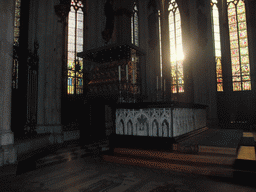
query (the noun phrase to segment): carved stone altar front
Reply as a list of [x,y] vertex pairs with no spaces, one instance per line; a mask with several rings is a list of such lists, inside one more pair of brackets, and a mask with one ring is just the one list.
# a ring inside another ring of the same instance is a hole
[[116,134],[119,135],[147,136],[154,137],[176,137],[204,127],[206,127],[206,112],[205,108],[176,108],[172,107],[160,108],[153,108],[149,107],[151,108],[131,109],[120,108],[116,110]]

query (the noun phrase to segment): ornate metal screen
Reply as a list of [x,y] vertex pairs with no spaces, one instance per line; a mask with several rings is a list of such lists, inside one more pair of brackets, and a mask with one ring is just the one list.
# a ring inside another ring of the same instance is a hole
[[88,84],[89,96],[94,97],[102,97],[110,99],[118,100],[120,102],[134,102],[138,99],[141,92],[141,76],[139,60],[139,56],[144,55],[136,46],[130,45],[116,45],[114,46],[105,47],[94,50],[86,51],[88,52],[78,54],[78,56],[83,57],[88,61],[92,61],[97,63],[93,70],[89,73],[91,78]]

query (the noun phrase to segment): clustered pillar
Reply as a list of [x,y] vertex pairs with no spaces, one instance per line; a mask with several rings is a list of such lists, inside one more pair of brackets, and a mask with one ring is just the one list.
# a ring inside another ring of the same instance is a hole
[[15,163],[17,159],[17,155],[16,150],[13,145],[14,143],[14,136],[11,130],[11,105],[12,83],[12,65],[13,57],[12,59],[13,49],[13,36],[14,24],[13,26],[14,18],[14,1],[0,0],[0,16],[1,14],[0,21],[0,27],[1,25],[0,34],[0,93],[0,167],[6,164],[10,164]]

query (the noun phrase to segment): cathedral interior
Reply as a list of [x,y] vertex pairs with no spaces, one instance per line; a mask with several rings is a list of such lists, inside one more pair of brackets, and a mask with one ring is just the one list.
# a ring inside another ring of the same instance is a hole
[[256,55],[254,47],[256,43],[256,0],[63,0],[0,0],[0,137],[0,188],[13,191],[255,191],[254,184],[245,179],[256,175],[256,158],[255,151],[256,129]]

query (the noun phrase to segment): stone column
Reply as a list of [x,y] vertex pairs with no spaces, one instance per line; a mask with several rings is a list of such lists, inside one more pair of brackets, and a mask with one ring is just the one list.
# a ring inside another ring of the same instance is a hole
[[36,129],[37,133],[51,133],[50,140],[51,143],[63,143],[63,134],[61,122],[61,90],[62,66],[63,48],[62,41],[64,40],[59,38],[63,38],[62,33],[64,33],[63,26],[58,20],[60,20],[55,12],[54,6],[60,2],[56,0],[50,2],[44,1],[39,1],[38,8],[38,17],[36,20],[37,29],[36,32],[37,33],[36,38],[39,44],[39,48],[38,53],[39,57],[38,80],[38,96],[37,125]]
[[207,110],[207,117],[208,125],[213,125],[217,124],[217,99],[216,76],[216,69],[214,52],[213,47],[212,27],[211,20],[211,11],[210,0],[205,1],[200,1],[190,2],[191,14],[190,20],[191,30],[191,34],[190,38],[193,38],[192,42],[193,56],[191,53],[191,59],[193,67],[192,69],[193,73],[194,91],[194,102],[199,104],[203,104],[208,106]]
[[0,77],[0,137],[0,166],[7,164],[11,164],[16,162],[17,156],[16,150],[13,145],[14,143],[14,136],[11,130],[11,103],[12,81],[12,65],[13,57],[12,59],[13,49],[13,44],[14,22],[14,13],[15,7],[14,0],[7,1],[3,0],[0,0],[0,16],[1,14],[0,21],[1,28],[0,31]]
[[183,48],[184,58],[183,63],[184,69],[183,67],[184,73],[184,93],[180,94],[179,95],[178,101],[183,102],[190,103],[194,102],[193,85],[193,78],[191,70],[193,67],[194,62],[192,61],[194,49],[193,44],[193,39],[191,35],[190,29],[190,25],[191,11],[189,5],[189,1],[182,1],[182,3],[178,6],[180,6],[181,22],[182,36]]
[[170,53],[169,38],[169,34],[168,29],[169,31],[168,22],[168,1],[165,1],[163,7],[163,14],[161,18],[162,19],[161,23],[162,25],[161,29],[162,37],[162,67],[163,75],[162,82],[162,86],[163,100],[166,101],[171,101],[172,99],[171,84],[171,80],[172,78],[170,74],[171,73],[170,62]]

